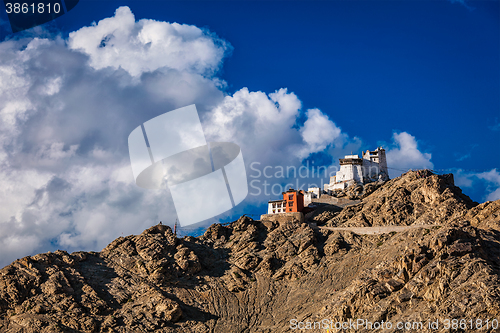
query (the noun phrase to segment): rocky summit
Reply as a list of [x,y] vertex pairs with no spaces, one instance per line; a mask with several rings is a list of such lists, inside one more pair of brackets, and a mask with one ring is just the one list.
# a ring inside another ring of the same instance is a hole
[[[407,173],[393,180],[349,189],[353,204],[341,208],[324,204],[301,220],[285,216],[257,221],[245,216],[226,226],[218,224],[210,226],[203,236],[176,238],[168,226],[153,226],[139,235],[118,238],[100,252],[48,253],[22,258],[0,270],[0,332],[298,332],[375,331],[394,332],[398,331],[427,332],[470,331],[493,332],[500,328],[500,201],[477,204],[454,185],[452,175],[436,175],[428,171]],[[407,226],[397,231],[373,235],[355,233],[348,228],[381,226]]]

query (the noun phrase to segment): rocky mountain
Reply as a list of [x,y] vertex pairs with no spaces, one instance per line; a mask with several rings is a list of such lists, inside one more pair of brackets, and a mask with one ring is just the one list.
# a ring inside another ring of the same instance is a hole
[[[476,204],[454,186],[452,175],[440,176],[427,172],[411,172],[382,184],[369,185],[349,195],[361,198],[359,203],[341,209],[333,207],[308,214],[305,222],[287,217],[257,221],[245,216],[226,226],[213,224],[203,236],[176,238],[169,227],[160,225],[149,228],[139,235],[118,238],[100,252],[46,253],[20,259],[0,270],[0,332],[288,332],[292,331],[321,332],[338,330],[368,332],[384,327],[384,332],[409,331],[419,332],[476,331],[492,332],[500,328],[500,201]],[[349,231],[337,231],[318,228],[308,222],[329,226],[427,225],[423,227],[377,235],[359,235]]]

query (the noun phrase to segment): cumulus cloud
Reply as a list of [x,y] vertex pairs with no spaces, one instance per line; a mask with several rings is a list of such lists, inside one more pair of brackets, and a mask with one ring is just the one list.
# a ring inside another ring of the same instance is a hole
[[456,169],[458,170],[453,170],[454,178],[454,182],[456,186],[463,187],[471,187],[473,183],[472,174],[465,171],[461,169]]
[[403,172],[409,169],[418,169],[427,168],[432,169],[433,167],[431,160],[432,155],[429,153],[421,152],[418,148],[418,143],[415,137],[405,131],[400,133],[393,133],[393,140],[392,147],[387,150],[386,154],[388,166],[390,167],[389,172],[391,178],[397,177]]
[[292,128],[299,114],[301,103],[295,94],[289,93],[284,88],[268,95],[262,91],[250,92],[246,87],[227,97],[219,105],[206,115],[203,122],[207,139],[211,141],[230,141],[239,144],[243,152],[246,161],[259,161],[272,164],[282,161],[288,161],[293,154],[288,145],[293,144],[301,144],[301,139],[296,130]]
[[307,119],[300,131],[302,138],[307,145],[298,152],[298,157],[304,158],[315,152],[323,151],[325,149],[337,139],[342,137],[341,129],[336,126],[327,116],[317,109],[309,109],[307,112]]
[[226,41],[217,38],[214,34],[210,34],[195,26],[183,24],[163,22],[145,19],[136,22],[133,14],[128,7],[121,7],[116,10],[115,16],[101,20],[98,24],[70,33],[68,43],[71,49],[80,50],[90,56],[90,65],[97,70],[107,67],[122,68],[133,76],[138,76],[145,72],[151,72],[159,68],[165,68],[207,74],[212,74],[219,69],[223,57],[230,46]]
[[205,115],[204,123],[206,136],[213,141],[232,141],[238,143],[244,151],[246,160],[255,161],[260,161],[269,165],[280,164],[296,164],[313,153],[325,150],[328,146],[335,146],[342,147],[350,141],[348,136],[329,119],[327,115],[317,109],[310,109],[306,111],[306,121],[298,128],[297,123],[302,106],[300,101],[296,95],[284,88],[268,95],[262,91],[250,92],[246,87],[230,96],[226,96],[221,104]]
[[[142,190],[134,184],[128,156],[127,136],[138,124],[172,109],[195,103],[205,112],[222,101],[224,94],[221,90],[225,82],[213,76],[230,46],[213,35],[196,27],[145,20],[136,22],[129,9],[124,7],[118,9],[115,16],[73,33],[68,41],[55,37],[12,40],[0,43],[0,196],[2,203],[0,210],[0,267],[21,256],[57,248],[98,250],[121,234],[137,233],[160,220],[172,223],[175,219],[175,211],[168,192]],[[115,39],[94,48],[94,41],[109,35],[110,30],[115,31]]]
[[[68,250],[99,250],[117,236],[138,233],[161,220],[172,224],[175,219],[175,209],[168,190],[143,190],[135,185],[128,155],[127,139],[130,132],[140,124],[165,112],[192,104],[197,105],[207,140],[236,142],[240,147],[247,167],[254,162],[260,162],[262,167],[289,166],[299,168],[314,154],[327,153],[336,158],[361,148],[361,139],[347,136],[323,111],[316,109],[302,110],[302,104],[298,96],[284,88],[271,93],[242,89],[229,96],[224,90],[225,82],[215,76],[231,46],[210,32],[193,26],[149,20],[136,21],[128,7],[120,7],[114,16],[71,33],[68,40],[54,37],[13,40],[0,43],[0,190],[0,238],[1,266],[25,255],[60,248]],[[393,134],[393,147],[387,151],[389,166],[402,169],[432,166],[431,155],[420,151],[415,138],[406,132]],[[260,204],[270,197],[254,197]]]
[[491,192],[487,195],[486,200],[494,201],[500,199],[500,173],[496,168],[486,172],[479,173],[475,176],[481,179],[485,180],[489,182],[490,182],[489,187],[489,188]]
[[[247,198],[247,202],[263,203],[271,197],[279,197],[282,191],[290,187],[297,189],[307,189],[309,184],[316,186],[322,186],[319,178],[328,183],[331,170],[329,161],[326,166],[329,170],[313,176],[312,169],[307,173],[304,169],[302,174],[307,176],[298,176],[297,170],[306,168],[303,161],[314,153],[323,152],[332,156],[338,156],[347,149],[359,148],[362,142],[357,138],[350,139],[348,135],[344,133],[321,111],[317,109],[310,109],[305,112],[305,120],[303,124],[299,123],[302,105],[297,96],[283,88],[269,94],[260,91],[250,92],[246,87],[227,97],[212,111],[206,113],[203,122],[208,141],[229,141],[237,143],[241,148],[250,178],[252,190]],[[306,162],[307,168],[312,168],[312,164]]]
[[175,209],[168,190],[160,191],[143,190],[135,185],[128,156],[127,137],[137,125],[165,112],[191,104],[197,104],[208,141],[230,141],[240,144],[247,165],[255,160],[269,166],[274,164],[300,166],[302,159],[325,148],[344,147],[350,139],[319,109],[305,111],[305,122],[301,124],[302,104],[294,93],[281,89],[269,94],[244,88],[231,95],[224,93],[225,82],[215,75],[232,46],[212,33],[194,26],[148,20],[136,21],[128,7],[120,7],[113,16],[69,34],[68,40],[50,36],[0,42],[0,196],[2,203],[0,210],[0,267],[21,256],[59,248],[70,250],[98,250],[122,234],[138,233],[161,220],[165,223],[174,223]]
[[482,193],[487,192],[481,199],[483,200],[490,201],[500,200],[500,172],[495,168],[488,171],[480,172],[468,170],[459,169],[453,170],[455,185],[456,185],[462,188],[468,188],[472,191],[480,189],[479,191]]

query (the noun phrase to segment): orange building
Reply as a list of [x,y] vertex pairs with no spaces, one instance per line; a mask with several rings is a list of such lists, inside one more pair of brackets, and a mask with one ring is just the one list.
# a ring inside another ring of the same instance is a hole
[[282,192],[283,196],[283,200],[272,200],[268,202],[268,214],[274,214],[296,212],[302,212],[304,209],[304,191],[301,190],[299,191],[291,189],[286,192]]
[[304,191],[301,190],[299,191],[293,189],[289,189],[287,192],[283,192],[283,202],[284,202],[286,206],[285,212],[301,212],[304,208]]

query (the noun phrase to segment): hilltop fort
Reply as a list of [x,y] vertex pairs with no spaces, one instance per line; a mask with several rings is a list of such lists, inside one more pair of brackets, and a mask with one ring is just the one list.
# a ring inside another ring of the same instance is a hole
[[[283,199],[271,200],[268,203],[268,212],[262,216],[277,214],[287,214],[294,218],[297,214],[310,212],[316,203],[345,204],[346,200],[339,200],[338,197],[346,196],[349,186],[353,191],[347,196],[351,199],[358,199],[361,195],[370,193],[378,186],[389,179],[387,162],[384,148],[378,147],[373,151],[368,150],[362,153],[361,159],[358,155],[347,155],[343,158],[339,159],[340,165],[340,170],[336,172],[335,176],[330,177],[330,183],[323,185],[323,189],[316,187],[310,187],[307,191],[290,189],[286,192],[282,193]],[[368,184],[377,182],[379,184],[368,188],[367,192],[362,185]]]
[[326,192],[339,189],[343,190],[348,186],[357,183],[365,184],[371,182],[380,180],[385,181],[389,179],[388,170],[385,152],[385,149],[379,147],[373,151],[367,150],[366,152],[362,152],[362,159],[357,155],[347,155],[342,159],[340,159],[340,169],[336,174],[330,178],[330,183],[324,185],[324,189]]

